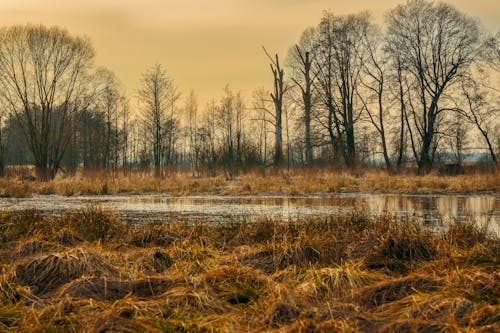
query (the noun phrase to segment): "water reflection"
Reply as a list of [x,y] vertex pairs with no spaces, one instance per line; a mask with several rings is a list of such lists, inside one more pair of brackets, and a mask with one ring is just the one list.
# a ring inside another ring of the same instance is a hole
[[173,197],[157,195],[139,196],[90,196],[82,197],[36,196],[32,198],[14,199],[0,199],[0,210],[15,210],[33,208],[49,213],[55,213],[72,209],[79,209],[91,204],[99,204],[105,209],[115,210],[125,220],[133,222],[152,221],[174,221],[180,219],[214,221],[219,221],[229,218],[256,218],[266,216],[294,219],[312,215],[324,215],[352,209],[362,209],[375,216],[388,213],[396,215],[416,216],[431,224],[452,219],[471,219],[481,224],[490,224],[490,228],[496,231],[500,230],[498,214],[500,204],[497,196],[491,195],[395,195],[373,194],[340,194],[333,196],[286,197],[280,196],[203,196]]

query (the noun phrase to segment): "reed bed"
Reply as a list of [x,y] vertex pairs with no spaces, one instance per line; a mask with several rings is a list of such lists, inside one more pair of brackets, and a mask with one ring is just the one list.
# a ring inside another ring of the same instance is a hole
[[338,332],[492,332],[500,331],[500,276],[499,272],[500,244],[498,237],[471,223],[455,223],[444,233],[437,233],[410,219],[396,219],[389,216],[369,217],[360,211],[290,222],[276,219],[266,219],[254,222],[145,224],[128,225],[118,220],[115,214],[91,205],[85,209],[60,216],[42,216],[34,210],[0,214],[0,331],[11,332]]
[[162,179],[157,179],[147,173],[135,173],[125,176],[121,173],[113,175],[103,172],[88,174],[79,173],[70,176],[60,175],[54,180],[46,182],[38,181],[33,177],[12,176],[0,178],[0,197],[28,197],[34,194],[57,194],[67,196],[88,195],[164,193],[174,195],[212,194],[217,195],[298,195],[352,192],[395,193],[496,193],[500,182],[500,172],[477,169],[457,176],[443,175],[435,171],[425,175],[418,175],[414,172],[389,173],[388,171],[363,169],[351,171],[335,170],[298,169],[289,171],[282,170],[263,173],[249,171],[231,179],[227,179],[222,176],[208,177],[193,177],[190,173],[175,172]]

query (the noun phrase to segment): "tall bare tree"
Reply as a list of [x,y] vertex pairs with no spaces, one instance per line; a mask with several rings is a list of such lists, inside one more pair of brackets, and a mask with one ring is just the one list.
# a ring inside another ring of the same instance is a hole
[[273,112],[273,101],[270,97],[271,93],[262,87],[257,89],[253,93],[253,109],[255,112],[255,120],[259,122],[258,130],[258,142],[259,160],[262,173],[265,174],[265,169],[268,164],[268,142],[269,138],[268,136],[271,132],[270,128],[275,128],[275,112]]
[[218,105],[215,106],[215,120],[221,145],[221,154],[220,159],[227,178],[232,179],[240,171],[243,160],[243,153],[242,149],[243,139],[243,122],[245,115],[245,106],[240,93],[234,94],[227,85],[224,90],[224,95],[221,99]]
[[[382,35],[378,27],[372,24],[365,24],[360,31],[360,37],[366,50],[366,59],[363,63],[363,75],[361,80],[362,86],[368,91],[367,98],[361,93],[358,95],[366,110],[369,120],[380,137],[380,144],[382,148],[382,153],[387,169],[392,168],[387,145],[386,119],[389,113],[386,109],[386,102],[384,99],[386,96],[386,82],[388,61],[386,59],[387,55],[383,53],[383,42]],[[376,111],[372,110],[372,104],[376,104]]]
[[73,122],[81,108],[81,99],[85,85],[86,71],[91,67],[94,54],[93,48],[88,39],[70,35],[66,30],[55,27],[48,28],[44,26],[24,25],[0,29],[0,95],[23,129],[33,156],[37,174],[40,179],[47,180],[54,177],[59,169],[61,161],[71,140]]
[[275,166],[280,166],[283,162],[283,131],[282,120],[284,95],[289,88],[284,79],[284,70],[280,63],[278,54],[275,54],[274,58],[270,56],[270,55],[264,47],[263,49],[270,61],[270,67],[273,74],[273,92],[270,94],[274,104],[275,112],[274,118],[275,128],[275,149],[274,162]]
[[399,169],[403,164],[405,152],[407,136],[405,136],[406,132],[407,109],[406,76],[399,52],[399,50],[391,50],[389,46],[388,50],[391,55],[390,60],[393,66],[393,73],[391,76],[391,82],[394,83],[394,91],[395,99],[399,105],[399,129],[397,137],[395,139],[396,143],[397,155],[396,165]]
[[318,76],[317,82],[318,90],[321,100],[327,112],[327,117],[326,125],[334,151],[334,156],[339,150],[347,166],[353,166],[356,161],[355,123],[359,118],[363,109],[359,104],[357,92],[361,84],[360,78],[366,56],[366,49],[362,39],[362,34],[370,23],[368,15],[364,13],[355,15],[341,16],[336,16],[327,11],[322,19],[318,29],[318,55],[315,64],[315,70]]
[[159,63],[153,66],[142,75],[141,84],[139,91],[139,98],[143,105],[142,107],[144,123],[148,136],[153,144],[153,160],[155,171],[155,177],[162,177],[162,164],[164,160],[165,146],[170,142],[166,140],[167,134],[167,130],[171,129],[169,122],[173,115],[173,111],[176,106],[172,104],[177,100],[177,90],[172,79],[167,74]]
[[[495,135],[499,135],[499,128],[500,126],[498,121],[500,114],[500,104],[498,96],[498,91],[492,91],[488,88],[482,87],[474,80],[471,78],[467,81],[462,82],[462,100],[457,109],[457,111],[479,130],[481,137],[483,138],[492,161],[496,165],[498,162],[497,152],[495,152],[494,141]],[[489,100],[488,95],[495,96],[493,100]]]
[[317,74],[313,72],[313,63],[315,59],[316,51],[315,39],[316,29],[310,28],[304,31],[299,42],[290,52],[288,59],[289,65],[291,68],[291,79],[299,89],[302,98],[303,110],[304,134],[305,158],[307,165],[311,165],[313,157],[312,152],[311,126],[313,102],[313,89]]
[[203,124],[198,130],[198,138],[199,146],[197,149],[200,160],[200,164],[204,167],[210,176],[216,176],[216,167],[217,157],[216,148],[217,116],[217,102],[212,101],[206,105],[206,109],[201,122]]
[[480,43],[480,29],[477,21],[463,14],[450,5],[442,3],[435,4],[424,0],[409,0],[406,4],[398,6],[388,14],[388,31],[387,36],[390,47],[398,50],[402,66],[411,78],[412,100],[412,106],[408,111],[411,118],[408,122],[413,128],[409,133],[412,137],[415,158],[421,171],[424,171],[432,166],[434,146],[437,142],[435,137],[442,112],[448,108],[441,108],[443,97],[461,78],[478,56]]
[[189,158],[191,169],[193,178],[199,170],[199,162],[198,139],[198,126],[197,122],[198,110],[198,106],[197,97],[194,91],[191,91],[186,102],[185,107],[186,114],[187,118],[189,135]]
[[130,127],[131,117],[130,103],[127,97],[121,95],[120,102],[120,111],[121,133],[120,137],[121,145],[121,157],[122,161],[121,162],[124,175],[127,175],[129,172],[129,165],[130,161],[129,156],[129,147],[130,149],[129,143],[130,135],[129,131]]
[[118,124],[117,124],[121,95],[119,88],[118,80],[113,72],[104,68],[100,68],[97,72],[94,80],[97,85],[95,88],[95,102],[92,104],[97,112],[101,112],[104,116],[105,121],[104,138],[105,142],[104,151],[103,168],[107,170],[111,168],[114,172],[117,166],[118,151]]

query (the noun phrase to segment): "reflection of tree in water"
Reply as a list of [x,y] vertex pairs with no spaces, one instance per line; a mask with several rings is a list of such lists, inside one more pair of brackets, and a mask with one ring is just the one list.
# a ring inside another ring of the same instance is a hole
[[417,206],[419,212],[420,210],[420,215],[423,221],[424,225],[435,225],[436,218],[437,218],[435,210],[433,205],[434,199],[435,198],[429,197],[420,197],[419,196]]
[[[183,197],[153,196],[118,196],[74,198],[53,196],[18,199],[0,199],[0,209],[6,211],[27,209],[35,206],[40,210],[47,213],[62,212],[69,210],[81,209],[90,204],[96,204],[105,209],[116,211],[118,216],[124,216],[126,221],[138,221],[137,217],[147,216],[149,220],[171,222],[171,216],[189,217],[189,220],[226,222],[237,217],[245,216],[251,219],[257,219],[265,217],[280,217],[288,219],[297,219],[312,215],[321,216],[354,210],[373,215],[393,214],[400,217],[417,217],[427,224],[436,226],[435,222],[441,220],[445,223],[450,220],[466,218],[481,224],[490,222],[489,229],[500,230],[497,220],[498,202],[495,196],[426,196],[354,194],[350,195],[344,194],[331,197],[306,197],[293,198],[281,196],[267,197],[255,197],[249,196],[235,197],[213,196]],[[170,219],[164,219],[167,213]]]
[[436,207],[438,212],[442,217],[449,218],[457,218],[459,215],[459,211],[463,212],[463,209],[459,209],[460,201],[457,197],[437,197],[436,200]]

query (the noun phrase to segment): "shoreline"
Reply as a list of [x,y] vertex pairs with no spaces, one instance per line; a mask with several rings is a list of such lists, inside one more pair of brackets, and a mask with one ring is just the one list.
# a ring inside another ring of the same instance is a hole
[[321,172],[282,174],[263,177],[252,173],[243,174],[232,180],[227,180],[220,176],[212,177],[193,178],[181,173],[175,174],[171,178],[158,179],[143,175],[121,176],[113,180],[102,175],[98,177],[85,177],[57,178],[49,182],[27,181],[12,177],[0,179],[0,197],[23,197],[35,194],[58,194],[64,196],[106,195],[168,195],[174,197],[190,195],[243,196],[257,195],[262,196],[321,196],[364,193],[373,194],[414,195],[447,195],[498,195],[500,186],[500,172],[468,174],[456,176],[441,176],[433,174],[423,176],[409,175],[391,175],[385,172],[375,171],[367,171],[361,175],[320,171]]

